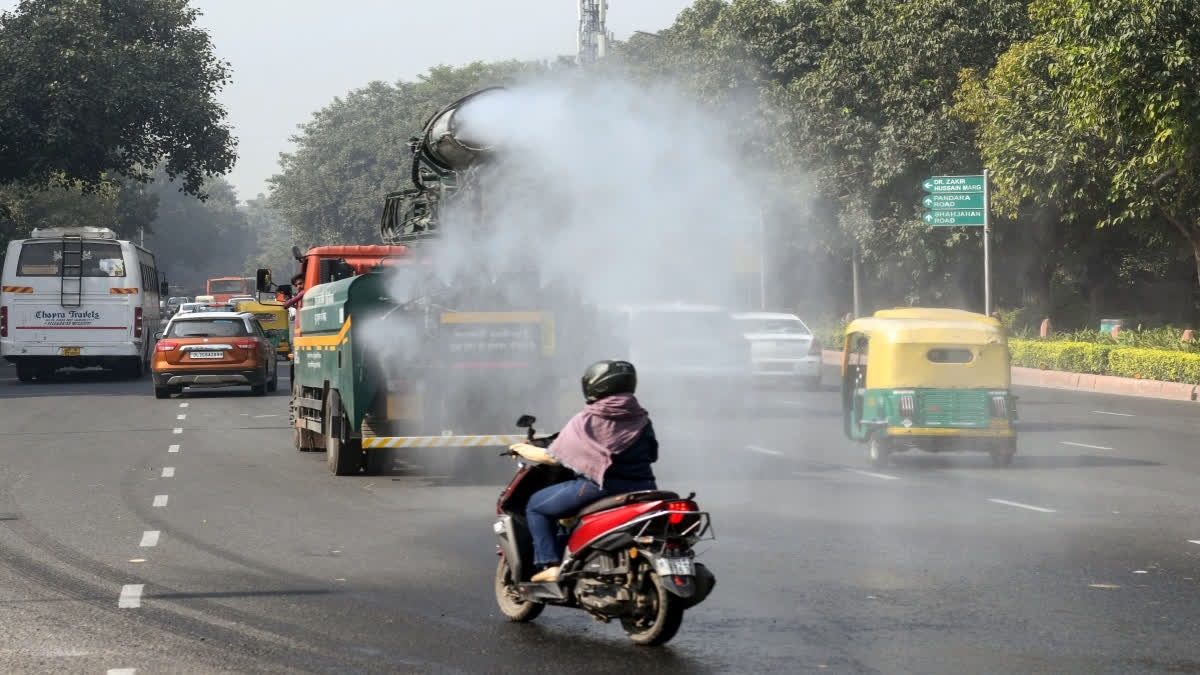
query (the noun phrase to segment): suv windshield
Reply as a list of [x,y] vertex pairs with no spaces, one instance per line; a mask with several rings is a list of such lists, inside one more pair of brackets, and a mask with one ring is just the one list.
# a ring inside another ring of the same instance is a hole
[[740,319],[738,323],[746,333],[756,333],[779,334],[807,336],[811,335],[811,331],[798,319]]
[[239,319],[192,319],[173,322],[165,337],[185,338],[190,337],[244,337],[252,334],[247,330],[244,320]]

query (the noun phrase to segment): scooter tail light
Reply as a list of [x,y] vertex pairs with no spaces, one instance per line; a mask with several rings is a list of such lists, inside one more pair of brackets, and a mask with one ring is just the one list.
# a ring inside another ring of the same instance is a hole
[[698,510],[698,506],[693,501],[685,500],[667,502],[667,509],[670,513],[668,517],[668,522],[673,525],[682,523],[687,512],[693,512]]

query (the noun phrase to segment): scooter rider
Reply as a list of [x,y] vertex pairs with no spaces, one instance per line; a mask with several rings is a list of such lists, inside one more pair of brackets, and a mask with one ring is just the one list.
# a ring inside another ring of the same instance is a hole
[[617,360],[603,360],[588,366],[582,377],[582,388],[586,403],[584,409],[571,418],[547,450],[521,442],[509,448],[531,462],[560,464],[575,472],[576,479],[543,488],[530,497],[526,512],[528,524],[533,539],[534,565],[542,569],[530,579],[534,582],[556,582],[564,546],[558,539],[558,520],[576,513],[585,506],[605,496],[657,488],[651,464],[658,460],[658,443],[647,411],[641,407],[634,394],[637,384],[636,370],[630,362]]

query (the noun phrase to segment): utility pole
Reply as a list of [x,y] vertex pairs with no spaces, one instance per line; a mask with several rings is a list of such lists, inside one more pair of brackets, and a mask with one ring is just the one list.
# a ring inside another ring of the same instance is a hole
[[577,63],[581,66],[588,66],[594,64],[605,57],[608,43],[611,37],[607,30],[606,25],[607,0],[578,0],[578,8],[579,22],[577,42]]

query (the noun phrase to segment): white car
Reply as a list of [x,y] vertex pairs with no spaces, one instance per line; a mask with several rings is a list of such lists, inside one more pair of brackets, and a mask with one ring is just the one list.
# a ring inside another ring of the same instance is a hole
[[812,332],[797,315],[784,313],[753,312],[733,314],[745,337],[750,342],[755,380],[760,386],[782,386],[793,387],[799,384],[811,390],[819,389],[821,383],[822,345]]

